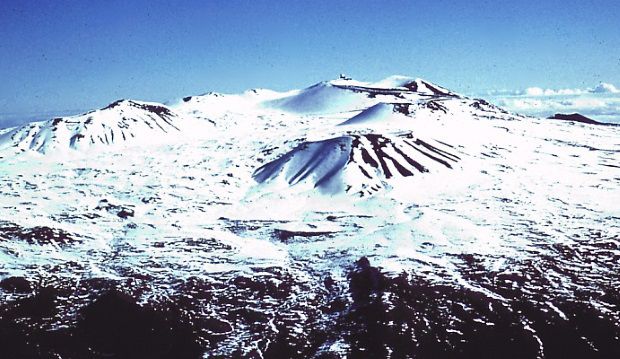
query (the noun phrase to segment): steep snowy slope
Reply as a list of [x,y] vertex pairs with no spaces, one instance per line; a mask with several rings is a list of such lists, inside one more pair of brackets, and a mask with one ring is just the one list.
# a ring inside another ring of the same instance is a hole
[[301,138],[288,144],[290,152],[282,153],[286,146],[279,147],[280,156],[263,165],[254,172],[254,179],[263,186],[269,186],[269,191],[281,191],[288,187],[295,187],[299,190],[317,189],[321,193],[348,193],[363,196],[399,186],[411,186],[414,174],[431,176],[446,169],[450,170],[462,155],[480,156],[485,149],[475,138],[494,129],[476,124],[483,119],[515,120],[523,118],[511,114],[480,99],[471,99],[424,80],[401,76],[393,76],[377,82],[367,83],[343,78],[325,82],[280,98],[263,102],[263,107],[297,115],[290,115],[288,130],[300,127],[300,119],[309,119]]
[[302,114],[324,114],[362,110],[380,101],[389,102],[399,102],[433,98],[458,97],[460,96],[448,90],[424,80],[400,76],[395,76],[373,83],[369,83],[346,79],[340,79],[322,82],[305,89],[296,91],[288,95],[264,103],[265,106]]
[[317,114],[342,112],[359,109],[363,108],[371,102],[366,94],[356,92],[342,88],[329,81],[319,83],[305,89],[296,92],[289,96],[271,101],[265,104],[267,106],[295,113],[306,114]]
[[389,186],[392,180],[450,169],[460,159],[451,146],[434,141],[425,141],[410,134],[403,134],[396,136],[389,136],[377,134],[366,134],[364,135],[351,135],[315,142],[304,142],[288,153],[256,170],[253,177],[260,183],[269,183],[273,182],[286,186],[305,185],[309,188],[315,188],[325,193],[337,193],[342,192],[355,193],[361,196],[372,194],[381,189]]
[[128,100],[119,100],[104,108],[76,116],[57,118],[48,121],[29,123],[0,135],[0,150],[7,149],[17,151],[32,150],[42,153],[50,153],[55,151],[71,149],[80,150],[96,146],[110,146],[146,144],[155,142],[159,140],[172,139],[179,136],[182,128],[187,126],[186,120],[167,107],[160,104]]
[[395,105],[383,103],[379,103],[364,110],[341,124],[342,125],[356,125],[366,123],[382,121],[386,120],[392,117],[395,110]]
[[398,93],[402,96],[408,93],[413,93],[424,96],[442,96],[459,97],[461,96],[441,86],[432,83],[426,80],[419,78],[415,78],[404,76],[395,75],[373,83],[351,84],[345,81],[340,81],[336,80],[336,84],[341,87],[361,91],[366,91],[372,93],[383,93],[393,91]]

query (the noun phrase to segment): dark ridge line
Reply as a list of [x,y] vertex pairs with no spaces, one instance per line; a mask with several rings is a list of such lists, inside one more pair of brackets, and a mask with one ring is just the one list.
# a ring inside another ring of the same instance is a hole
[[84,135],[78,133],[78,134],[73,135],[70,139],[70,147],[73,148],[74,148],[76,144],[80,139],[84,137]]
[[358,164],[358,166],[361,171],[364,175],[366,177],[370,179],[372,179],[372,178],[368,173],[362,166]]
[[[417,145],[420,145],[433,152],[445,158],[456,162],[461,158],[451,153],[442,150],[431,145],[420,139],[415,139],[414,143]],[[400,137],[412,140],[414,139],[414,136],[410,133],[407,134],[402,135],[398,136]],[[447,144],[445,144],[452,148],[455,147]],[[436,141],[438,142],[442,143],[444,142]],[[408,143],[411,147],[411,143]]]
[[423,151],[415,146],[413,144],[406,140],[403,140],[405,143],[422,154],[442,164],[448,168],[452,169],[452,166],[446,161]]
[[165,133],[167,133],[167,132],[159,123],[156,118],[151,115],[148,115],[148,117],[152,119],[159,128]]
[[[444,151],[433,146],[427,143],[420,139],[416,139],[415,144],[419,144],[432,151],[449,159],[451,159],[455,161],[462,159],[461,158],[448,152]],[[452,157],[457,159],[456,160],[452,159]]]
[[[413,176],[413,172],[410,171],[403,166],[397,161],[392,157],[386,154],[385,155],[386,157],[391,160],[394,165],[399,173],[403,176],[406,177]],[[392,148],[394,148],[395,150],[395,148],[392,144]]]
[[381,148],[384,147],[379,143],[378,139],[385,138],[379,135],[372,134],[364,135],[364,137],[369,140],[378,159],[382,169],[385,174],[387,179],[391,178],[392,174],[382,156],[382,154],[387,156]]
[[420,172],[425,173],[423,172],[428,172],[428,169],[416,161],[412,159],[400,149],[393,145],[394,150],[404,158],[409,164],[413,166]]
[[[427,96],[438,97],[442,96],[453,97],[459,97],[451,92],[446,92],[439,90],[434,86],[428,84],[424,81],[422,81],[433,93],[429,95],[417,92],[419,89],[416,82],[412,80],[412,82],[404,86],[402,86],[408,90],[404,90],[393,88],[383,88],[347,85],[330,84],[331,86],[342,89],[360,93],[367,93],[374,96],[379,95],[394,95],[403,98],[402,93],[416,93],[422,96]],[[319,85],[316,85],[309,88],[312,88]]]
[[379,164],[374,159],[365,148],[361,147],[360,149],[362,156],[363,161],[366,163],[370,164],[372,167],[377,168],[378,168]]
[[404,86],[405,87],[409,89],[414,92],[417,92],[418,90],[418,85],[416,81],[415,80],[409,83]]
[[[111,109],[120,105],[123,101],[127,101],[128,103],[133,104],[133,101],[124,99],[120,99],[111,103],[105,107],[100,110],[104,110]],[[89,113],[96,111],[97,110],[91,110],[91,111],[86,113],[86,114]]]
[[620,126],[619,124],[610,123],[602,122],[597,121],[590,118],[577,113],[567,114],[557,113],[553,115],[546,118],[548,119],[581,123],[593,125],[612,126]]
[[[373,146],[373,149],[376,154],[381,164],[382,168],[388,179],[392,177],[392,173],[387,166],[387,163],[383,160],[386,158],[390,160],[394,165],[396,169],[402,176],[406,177],[413,176],[413,173],[407,169],[391,156],[386,153],[383,149],[385,147],[389,144],[392,148],[396,150],[396,148],[392,142],[388,139],[380,135],[365,135],[369,140]],[[412,160],[413,163],[409,162],[414,167],[423,173],[424,167]],[[380,144],[378,139],[382,138],[386,141],[384,144]],[[422,169],[421,171],[420,166]]]
[[178,131],[180,131],[180,129],[174,125],[173,125],[171,121],[168,121],[168,117],[166,116],[164,116],[160,115],[160,118],[170,126],[174,128]]
[[141,104],[130,101],[131,105],[135,107],[137,107],[146,111],[157,114],[159,117],[168,116],[172,117],[173,113],[167,108],[159,105]]
[[430,100],[424,103],[424,107],[425,107],[433,111],[440,111],[444,113],[445,114],[447,114],[447,107],[446,107],[443,105],[434,100]]
[[345,85],[340,85],[332,84],[331,86],[345,90],[361,93],[366,93],[374,95],[398,95],[402,94],[403,90],[391,89],[387,89],[368,87],[359,86]]
[[375,153],[377,153],[377,156],[382,169],[385,174],[387,179],[391,178],[392,176],[392,174],[387,165],[387,164],[381,155],[375,150]]
[[433,91],[434,94],[448,95],[450,94],[449,92],[445,92],[438,89],[434,86],[425,81],[421,81],[425,86]]
[[435,141],[446,146],[456,149],[454,146],[439,140],[434,139],[434,141]]

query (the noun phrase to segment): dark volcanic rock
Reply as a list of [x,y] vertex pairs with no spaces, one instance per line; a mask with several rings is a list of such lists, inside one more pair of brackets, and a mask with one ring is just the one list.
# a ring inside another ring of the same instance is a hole
[[550,310],[544,301],[539,303],[525,298],[518,287],[510,286],[503,297],[508,299],[494,298],[476,290],[453,285],[432,282],[422,277],[404,274],[394,277],[381,273],[379,269],[372,266],[365,257],[357,261],[349,275],[352,304],[348,309],[341,310],[333,328],[328,329],[330,333],[339,333],[342,342],[347,343],[347,358],[419,357],[424,358],[578,358],[614,358],[620,355],[620,329],[614,321],[596,313],[596,309],[586,300],[575,298],[553,298],[554,303],[564,314],[560,315]]
[[46,244],[53,243],[62,245],[71,243],[76,240],[71,234],[60,229],[47,227],[48,226],[40,226],[29,228],[22,227],[14,223],[4,222],[0,221],[0,240],[7,239],[16,239],[25,241],[31,244]]
[[368,298],[373,294],[377,294],[383,291],[385,279],[383,275],[378,268],[371,266],[369,261],[365,256],[356,261],[354,269],[348,274],[350,295],[355,303]]
[[122,208],[118,211],[117,216],[124,219],[125,219],[129,217],[133,217],[135,213],[133,209],[126,208]]
[[287,242],[291,239],[295,237],[301,237],[305,238],[316,237],[321,237],[328,236],[335,232],[323,231],[292,231],[281,229],[277,229],[274,231],[274,235],[283,242]]
[[504,114],[508,114],[509,113],[505,110],[499,107],[494,105],[483,99],[474,99],[474,100],[469,106],[481,111],[488,112],[499,112]]
[[14,315],[21,317],[40,318],[53,316],[56,312],[56,304],[57,292],[54,288],[48,287],[44,287],[37,291],[35,295],[20,300],[14,310]]
[[587,124],[604,125],[606,124],[594,120],[582,115],[577,113],[569,114],[560,114],[558,113],[554,115],[547,118],[549,119],[578,122]]
[[28,341],[26,336],[23,334],[23,330],[19,324],[8,320],[4,320],[0,316],[0,350],[3,358],[39,358],[37,351]]
[[29,281],[22,277],[11,277],[3,279],[0,283],[0,288],[7,291],[11,292],[26,293],[31,291],[32,289]]
[[116,205],[111,203],[106,199],[102,199],[98,204],[95,210],[104,210],[110,213],[115,214],[119,217],[125,219],[129,217],[133,217],[135,215],[135,211],[131,208],[120,205]]
[[82,319],[78,325],[78,331],[82,333],[92,349],[101,356],[119,358],[200,358],[202,351],[196,336],[189,325],[180,322],[176,319],[167,318],[164,313],[138,305],[131,297],[115,290],[111,290],[101,296],[82,311]]
[[212,334],[218,335],[219,334],[227,334],[233,331],[233,328],[230,323],[216,318],[209,318],[204,320],[202,324],[203,324],[204,328],[208,330]]
[[108,104],[105,108],[104,106],[103,110],[110,109],[114,108],[121,105],[124,101],[129,101],[124,99],[120,99]]
[[[620,358],[620,329],[617,318],[620,302],[617,276],[612,277],[608,287],[601,288],[605,294],[586,293],[564,297],[553,294],[537,266],[515,263],[511,272],[491,272],[483,267],[482,256],[462,255],[462,277],[477,287],[466,288],[453,282],[434,281],[416,273],[398,274],[384,272],[364,256],[346,269],[346,281],[316,271],[313,283],[300,280],[281,268],[258,268],[243,275],[223,279],[191,277],[176,284],[174,295],[152,298],[145,305],[135,302],[144,288],[136,280],[134,285],[100,279],[84,280],[71,285],[61,280],[57,289],[47,288],[36,290],[34,294],[10,303],[0,303],[0,358],[198,358],[202,355],[215,358],[513,358]],[[604,300],[607,312],[599,312],[593,304]],[[49,324],[60,317],[65,320],[66,328]],[[603,243],[597,238],[602,248],[617,249],[614,243]],[[552,260],[557,264],[565,254],[562,250]],[[128,295],[112,289],[121,286]],[[29,283],[35,288],[39,280]]]

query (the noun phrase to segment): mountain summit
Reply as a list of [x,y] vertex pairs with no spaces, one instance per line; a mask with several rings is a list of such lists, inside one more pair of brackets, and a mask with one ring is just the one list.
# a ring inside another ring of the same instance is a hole
[[210,92],[203,95],[183,97],[183,101],[169,107],[158,103],[123,100],[116,101],[101,109],[79,115],[32,123],[9,130],[0,135],[0,151],[14,153],[33,151],[43,154],[70,151],[83,152],[87,150],[123,148],[129,146],[146,146],[159,142],[218,141],[228,138],[220,147],[243,155],[233,161],[236,165],[247,169],[246,176],[253,178],[258,187],[282,192],[308,190],[323,193],[347,193],[363,197],[429,176],[435,176],[461,168],[461,159],[468,156],[469,151],[460,145],[463,141],[462,135],[477,126],[475,122],[488,119],[514,120],[520,118],[479,99],[471,99],[423,79],[404,76],[392,76],[376,82],[363,82],[342,76],[334,80],[320,82],[304,89],[279,92],[261,89],[232,95]]
[[162,104],[129,100],[118,100],[99,110],[92,111],[76,116],[57,118],[46,121],[27,124],[0,135],[0,149],[12,149],[16,151],[33,150],[44,154],[59,150],[65,150],[69,149],[80,150],[97,146],[116,146],[124,144],[146,144],[167,136],[175,136],[180,131],[184,121],[171,109]]
[[[469,98],[421,78],[394,76],[375,82],[362,82],[345,77],[286,92],[258,89],[236,94],[209,93],[186,97],[171,105],[120,99],[102,109],[0,131],[0,303],[0,356],[7,357],[89,357],[352,358],[418,357],[429,358],[563,358],[575,353],[584,358],[617,358],[620,334],[617,287],[620,282],[619,198],[620,126],[574,125],[581,117],[569,116],[567,121],[527,117],[510,113],[482,99]],[[11,347],[28,349],[12,355]]]

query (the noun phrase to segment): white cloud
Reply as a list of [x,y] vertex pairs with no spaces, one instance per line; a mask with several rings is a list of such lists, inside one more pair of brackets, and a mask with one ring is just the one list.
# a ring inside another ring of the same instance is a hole
[[516,95],[535,96],[567,96],[584,94],[589,92],[589,90],[577,89],[561,89],[557,90],[553,89],[543,89],[539,87],[530,87],[522,91],[518,91]]
[[514,91],[499,91],[489,94],[491,101],[511,111],[539,117],[546,117],[555,113],[580,113],[586,116],[605,121],[620,123],[620,90],[610,83],[602,83],[593,88],[583,89],[545,89],[538,87],[531,87],[524,90]]
[[600,99],[587,97],[583,97],[579,98],[576,98],[568,100],[558,101],[559,105],[570,108],[581,109],[591,109],[604,107],[608,105],[609,101],[604,99]]
[[539,87],[529,87],[523,90],[495,90],[487,91],[486,95],[493,96],[510,96],[533,97],[560,96],[574,96],[588,94],[592,93],[599,94],[605,93],[610,94],[615,94],[620,93],[620,90],[612,84],[602,82],[593,88],[579,89],[578,88],[572,89],[568,88],[562,89],[546,89]]
[[589,92],[596,93],[620,93],[620,90],[613,85],[614,84],[606,83],[601,83],[594,88]]
[[566,99],[558,98],[529,98],[512,97],[508,98],[501,98],[496,101],[500,106],[504,106],[515,111],[523,111],[527,112],[538,111],[576,111],[585,110],[608,109],[616,109],[620,112],[620,98],[602,98],[582,97]]
[[543,88],[535,87],[529,87],[531,88],[527,88],[524,92],[525,95],[530,96],[543,96],[545,90],[541,89]]
[[535,109],[539,109],[543,107],[543,102],[539,100],[533,99],[524,99],[513,98],[509,99],[501,99],[496,103],[500,106],[505,107],[517,112],[524,111],[530,111]]

